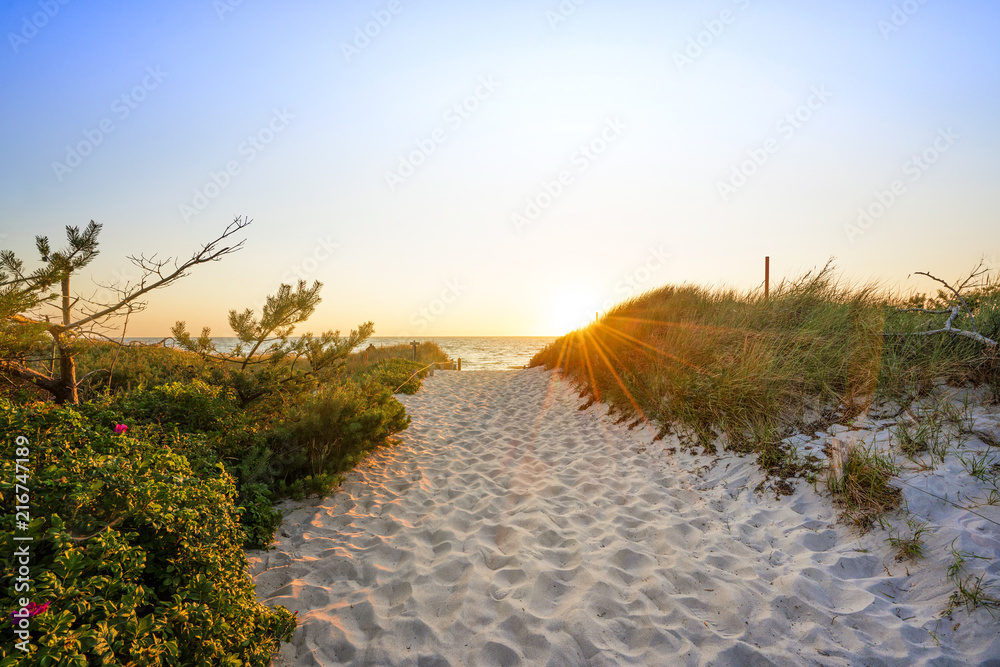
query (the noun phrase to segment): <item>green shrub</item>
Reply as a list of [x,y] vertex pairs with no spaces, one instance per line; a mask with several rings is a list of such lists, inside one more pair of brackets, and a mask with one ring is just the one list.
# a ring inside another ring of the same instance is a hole
[[119,402],[119,409],[135,423],[174,424],[183,432],[204,432],[221,431],[233,425],[234,418],[239,412],[234,404],[223,393],[222,388],[209,385],[198,379],[185,383],[173,382],[146,389],[133,390]]
[[399,358],[380,361],[359,374],[362,381],[374,382],[383,385],[393,393],[414,394],[420,389],[422,379],[430,372],[425,368],[427,364],[422,362]]
[[148,345],[132,345],[122,346],[108,341],[89,345],[76,358],[80,378],[100,368],[110,372],[110,382],[108,372],[95,373],[81,385],[81,400],[94,397],[110,388],[111,393],[129,391],[143,386],[152,387],[177,381],[188,381],[196,378],[208,379],[210,367],[198,355],[177,349]]
[[362,386],[351,382],[324,388],[317,393],[309,396],[289,410],[286,421],[272,432],[271,437],[276,462],[281,462],[280,477],[288,483],[308,475],[331,475],[345,470],[371,449],[385,443],[389,437],[407,428],[409,420],[402,405],[392,396],[391,390],[379,382],[372,381]]
[[387,345],[377,347],[373,345],[366,349],[361,349],[349,355],[344,361],[344,369],[349,375],[356,376],[373,365],[387,360],[398,359],[409,361],[416,361],[425,366],[432,362],[443,362],[449,360],[449,356],[435,342],[426,341],[418,344],[416,350],[416,359],[413,359],[413,347],[408,344]]
[[267,485],[259,483],[244,484],[240,490],[240,527],[244,534],[243,547],[253,549],[267,549],[273,538],[275,530],[280,526],[282,519],[282,514],[273,507],[273,495]]
[[[284,608],[269,609],[256,601],[241,544],[244,535],[238,524],[233,481],[220,465],[215,476],[196,477],[184,456],[128,433],[120,437],[99,420],[92,420],[74,408],[43,405],[20,407],[0,399],[0,432],[4,433],[0,494],[8,506],[13,505],[16,436],[29,440],[31,478],[32,602],[49,602],[49,609],[31,619],[32,651],[25,656],[7,641],[0,645],[0,664],[47,665],[129,664],[144,665],[266,665],[281,640],[289,640],[295,629],[294,617]],[[0,608],[9,615],[21,594],[14,591],[14,512],[2,517]]]
[[284,480],[278,480],[275,486],[275,494],[279,497],[286,497],[298,500],[302,500],[309,496],[324,496],[339,486],[343,480],[343,476],[339,474],[322,474],[308,475],[288,483]]

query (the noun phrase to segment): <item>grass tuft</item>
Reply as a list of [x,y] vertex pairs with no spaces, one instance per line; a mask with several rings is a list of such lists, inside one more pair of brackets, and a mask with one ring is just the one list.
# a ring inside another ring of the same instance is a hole
[[845,518],[862,530],[866,530],[884,514],[899,507],[902,497],[901,490],[889,484],[898,471],[896,467],[889,456],[879,454],[874,447],[864,448],[855,446],[848,448],[839,469],[831,469],[828,481],[828,487],[843,508]]
[[925,555],[922,539],[923,534],[928,531],[927,522],[919,523],[912,519],[905,520],[910,530],[909,536],[904,536],[900,533],[892,534],[888,539],[889,544],[896,549],[896,562],[904,560],[916,560],[924,557]]
[[1000,600],[995,593],[995,585],[991,582],[984,582],[986,574],[977,575],[968,572],[969,559],[989,560],[988,558],[956,549],[953,540],[951,548],[953,558],[948,570],[948,578],[957,588],[950,598],[949,603],[942,615],[950,616],[953,611],[960,606],[964,606],[967,612],[971,612],[981,607],[987,609],[992,616],[996,618],[995,610],[1000,610]]

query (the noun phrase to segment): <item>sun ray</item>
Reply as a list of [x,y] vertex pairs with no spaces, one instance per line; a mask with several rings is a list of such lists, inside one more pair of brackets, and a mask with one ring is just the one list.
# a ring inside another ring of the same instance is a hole
[[612,333],[624,339],[629,343],[635,344],[640,351],[643,346],[671,360],[697,371],[715,375],[707,370],[690,363],[662,349],[647,343],[621,331],[607,325],[600,324],[599,326],[605,328]]
[[601,392],[595,377],[590,359],[590,355],[586,343],[586,337],[580,334],[581,343],[583,350],[583,355],[586,365],[591,385],[593,389],[594,395],[596,401],[601,401]]
[[595,345],[595,349],[598,353],[626,397],[633,408],[643,421],[648,422],[650,421],[640,407],[638,403],[632,395],[602,349],[601,341],[595,336],[593,338]]

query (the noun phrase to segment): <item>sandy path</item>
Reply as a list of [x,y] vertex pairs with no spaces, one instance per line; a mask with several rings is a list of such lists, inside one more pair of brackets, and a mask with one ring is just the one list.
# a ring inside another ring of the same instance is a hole
[[649,429],[628,430],[607,421],[599,404],[583,412],[573,390],[546,371],[437,373],[417,395],[402,398],[414,421],[399,446],[374,454],[334,495],[287,515],[275,550],[250,554],[260,599],[299,611],[300,627],[292,643],[281,649],[276,665],[544,665],[973,664],[1000,653],[1000,639],[972,619],[958,632],[936,620],[901,570],[866,550],[852,533],[838,524],[829,502],[804,483],[790,499],[752,492],[762,478],[750,461],[727,456],[709,469],[709,458],[666,454]]

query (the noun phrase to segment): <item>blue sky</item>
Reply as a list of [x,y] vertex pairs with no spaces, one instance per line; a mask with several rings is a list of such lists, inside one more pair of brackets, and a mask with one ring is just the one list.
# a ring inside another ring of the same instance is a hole
[[339,3],[209,0],[151,3],[3,2],[0,77],[3,85],[0,244],[30,257],[36,233],[60,239],[65,224],[103,223],[102,254],[87,275],[101,282],[132,276],[125,256],[141,252],[186,257],[239,213],[253,218],[244,251],[149,298],[149,309],[130,323],[130,335],[162,335],[176,319],[226,336],[225,312],[258,304],[279,285],[301,276],[324,282],[323,301],[309,329],[349,328],[370,318],[380,335],[539,335],[561,333],[618,299],[670,282],[758,286],[765,254],[771,256],[773,277],[794,276],[834,257],[846,279],[879,279],[889,286],[934,290],[909,274],[923,269],[953,279],[982,258],[1000,268],[1000,122],[1000,7],[986,1],[793,3],[748,0],[680,3],[573,1],[481,3],[388,1]]

